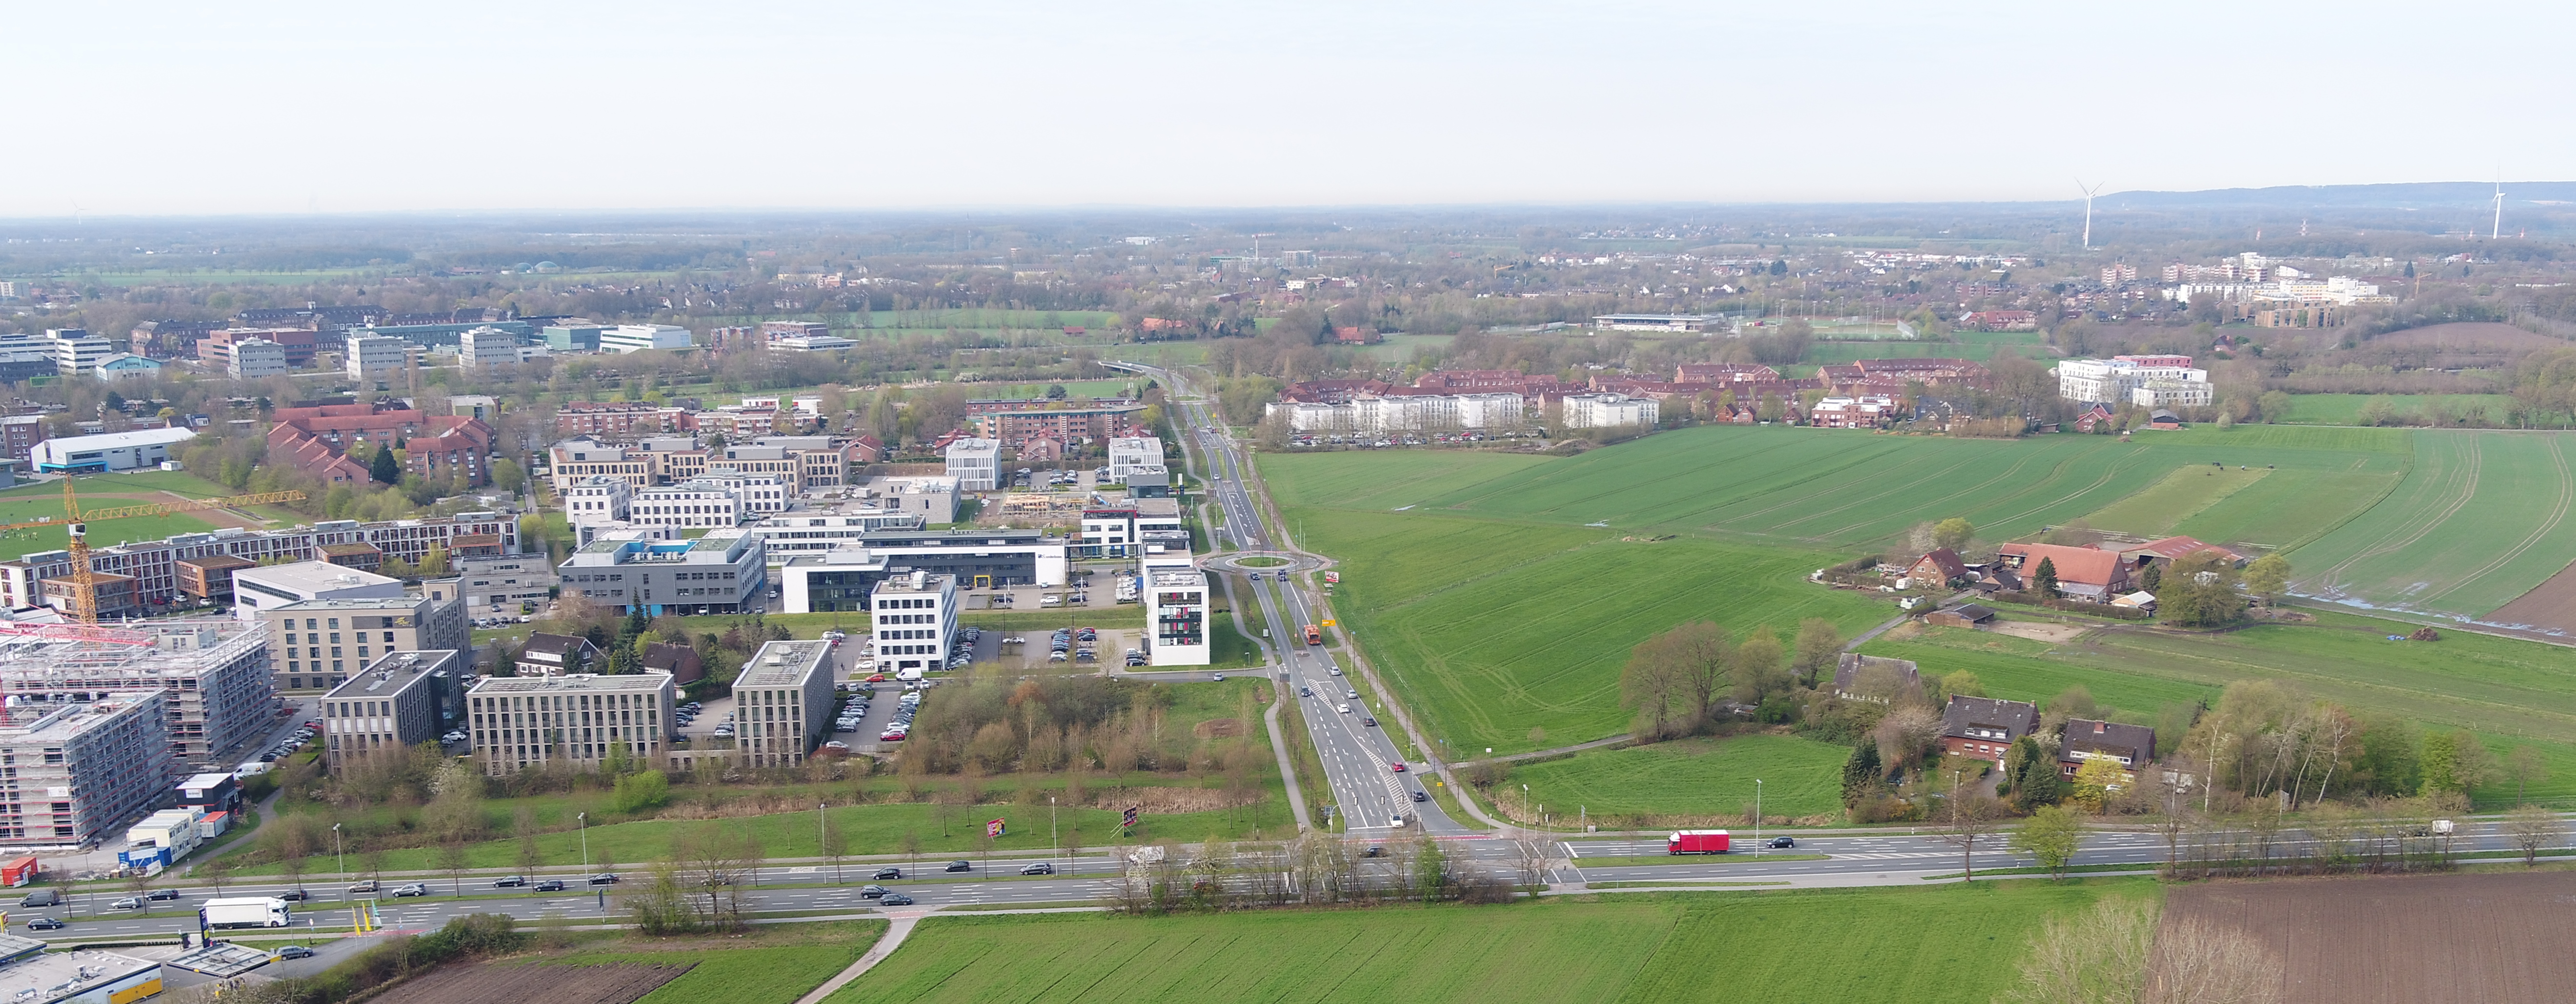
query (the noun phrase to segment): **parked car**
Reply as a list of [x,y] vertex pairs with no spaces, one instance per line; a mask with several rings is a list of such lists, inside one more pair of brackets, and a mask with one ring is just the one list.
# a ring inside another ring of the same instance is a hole
[[67,925],[63,920],[49,917],[38,917],[28,921],[25,926],[28,931],[44,931],[64,929]]
[[967,872],[972,870],[971,862],[963,860],[950,861],[942,871],[953,873],[958,872]]
[[1026,876],[1037,875],[1055,875],[1055,867],[1050,863],[1041,862],[1027,865],[1020,869],[1019,874]]
[[281,960],[305,959],[314,957],[316,953],[313,949],[299,945],[289,945],[278,950],[275,957]]
[[907,906],[914,905],[916,901],[910,896],[898,893],[893,893],[884,896],[879,900],[880,904],[886,906]]

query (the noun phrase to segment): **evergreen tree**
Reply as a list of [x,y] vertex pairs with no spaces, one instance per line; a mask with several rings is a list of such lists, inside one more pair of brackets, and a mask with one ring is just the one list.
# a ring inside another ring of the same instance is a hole
[[2034,581],[2037,589],[2044,598],[2055,599],[2062,595],[2056,569],[2051,559],[2044,557],[2035,572]]
[[2162,568],[2160,564],[2150,563],[2144,570],[2139,580],[2139,589],[2152,593],[2156,592],[2161,584]]
[[1854,750],[1844,767],[1842,779],[1842,801],[1848,806],[1869,795],[1882,780],[1883,771],[1876,744],[1865,739]]
[[373,481],[389,485],[399,484],[401,477],[401,469],[392,449],[380,447],[373,451],[373,456],[369,464],[370,476]]
[[2033,738],[2025,736],[2014,744],[2013,755],[2020,757],[2018,768],[2011,775],[2017,799],[2026,810],[2056,804],[2064,798],[2065,789],[2055,757],[2049,755]]

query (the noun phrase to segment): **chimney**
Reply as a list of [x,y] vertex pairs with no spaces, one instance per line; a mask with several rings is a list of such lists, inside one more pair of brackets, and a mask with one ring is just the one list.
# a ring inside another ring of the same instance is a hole
[[2093,732],[2098,735],[2103,734],[2107,728],[2107,723],[2102,721],[2095,721]]

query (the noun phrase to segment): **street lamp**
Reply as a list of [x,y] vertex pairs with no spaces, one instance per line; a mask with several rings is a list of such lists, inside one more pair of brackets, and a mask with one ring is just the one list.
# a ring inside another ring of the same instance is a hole
[[589,874],[590,867],[587,854],[586,835],[586,812],[579,812],[576,819],[580,830],[581,851],[583,859],[583,866],[582,871],[586,879]]
[[1756,811],[1753,819],[1756,842],[1756,857],[1761,856],[1764,846],[1761,837],[1763,780],[1756,778],[1755,782],[1757,786],[1757,792]]
[[335,822],[332,828],[334,834],[335,854],[337,861],[337,870],[344,876],[346,875],[345,858],[341,836],[342,824]]
[[[1057,823],[1057,796],[1050,794],[1050,845],[1057,850],[1059,856],[1061,856],[1061,845],[1058,838]],[[1067,867],[1071,867],[1069,857],[1064,859]]]

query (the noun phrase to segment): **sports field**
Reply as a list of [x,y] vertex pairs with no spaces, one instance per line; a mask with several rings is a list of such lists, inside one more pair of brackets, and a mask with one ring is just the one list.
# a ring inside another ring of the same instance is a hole
[[[2099,703],[2144,723],[2161,707],[2215,699],[2226,683],[2242,679],[2277,679],[2357,712],[2401,717],[2429,728],[2466,728],[2480,732],[2499,753],[2515,745],[2528,744],[2551,761],[2553,778],[2530,793],[2558,797],[2576,795],[2576,661],[2565,647],[2446,630],[2437,642],[2388,641],[2413,626],[2363,616],[2323,613],[2315,625],[2267,624],[2219,635],[2187,635],[2109,627],[2063,645],[1962,629],[1927,628],[1873,641],[1862,652],[1918,661],[1927,673],[1967,670],[1976,674],[1990,696],[2041,702],[2071,686],[2084,686]],[[2481,800],[2511,797],[2509,787],[2481,789]]]
[[[154,470],[83,476],[74,482],[85,510],[181,501],[235,494],[224,486],[184,472]],[[242,520],[226,515],[173,514],[120,519],[90,524],[88,535],[93,546],[159,539],[175,534],[210,530],[220,526],[241,525]],[[0,492],[0,523],[29,522],[46,519],[61,521],[64,516],[60,481],[21,485]],[[0,532],[0,560],[11,560],[29,553],[63,549],[68,544],[67,532],[57,525]],[[306,518],[273,506],[255,507],[254,515],[266,518],[285,516],[300,522]]]
[[1527,785],[1530,798],[1561,817],[1587,812],[1596,822],[1605,816],[1706,816],[1739,814],[1755,801],[1757,778],[1761,779],[1762,811],[1767,816],[1805,817],[1841,812],[1839,776],[1851,749],[1795,736],[1756,734],[1717,740],[1695,738],[1613,750],[1587,751],[1573,757],[1512,769],[1511,783]]
[[2136,880],[2058,884],[2023,882],[1894,889],[1559,898],[1503,906],[1259,912],[1143,919],[1082,915],[929,918],[883,964],[827,999],[832,1004],[1075,1004],[1079,1002],[1360,1001],[1519,1004],[1526,1002],[1762,1001],[1783,1004],[1898,1000],[1922,1004],[1984,1004],[2011,985],[2031,931],[2051,916],[2083,908],[2104,895],[2153,896],[2153,886]]

